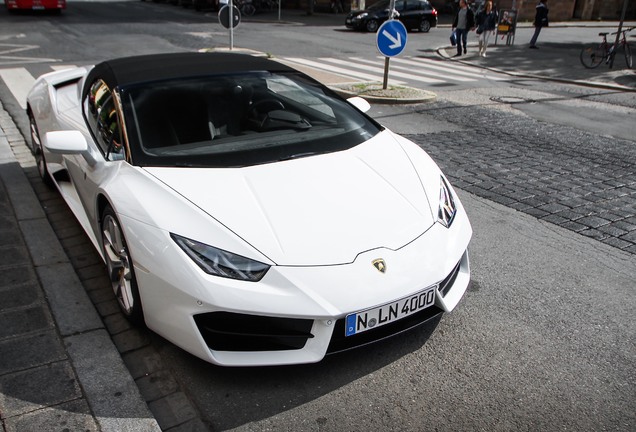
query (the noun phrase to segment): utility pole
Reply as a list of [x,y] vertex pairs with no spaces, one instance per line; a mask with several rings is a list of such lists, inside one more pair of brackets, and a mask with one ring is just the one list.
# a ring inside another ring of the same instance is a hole
[[609,69],[613,68],[613,65],[618,46],[620,38],[624,20],[626,13],[628,2],[628,0],[624,0],[624,2],[618,29],[616,34],[616,38],[614,43],[613,48],[612,54],[610,58]]

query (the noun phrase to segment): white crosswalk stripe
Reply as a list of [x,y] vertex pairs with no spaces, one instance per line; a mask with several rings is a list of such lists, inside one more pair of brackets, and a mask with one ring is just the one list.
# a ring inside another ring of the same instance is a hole
[[[359,64],[354,61],[329,58],[321,58],[320,60],[324,62],[347,66],[364,70],[378,73],[380,77],[383,77],[384,71],[384,66],[383,62],[364,61],[364,64]],[[408,79],[430,84],[443,83],[443,80],[421,76],[410,73],[405,73],[393,70],[392,70],[389,76]],[[372,66],[372,64],[377,64],[377,67]]]
[[[390,59],[389,83],[398,85],[413,82],[435,85],[446,83],[454,84],[473,83],[485,80],[492,81],[504,81],[509,79],[487,70],[460,63],[417,57],[394,57]],[[309,67],[360,80],[377,81],[383,81],[384,73],[384,57],[379,56],[374,59],[368,59],[356,57],[350,57],[345,59],[331,58],[321,58],[313,60],[301,58],[282,58],[290,63]]]
[[[334,73],[357,80],[363,79],[369,81],[382,81],[382,74],[378,75],[371,75],[360,71],[343,68],[311,60],[299,58],[282,58],[286,61]],[[397,81],[391,81],[392,84],[404,84],[403,82]],[[351,66],[350,61],[345,64]]]
[[401,64],[405,64],[422,67],[428,70],[435,70],[444,72],[443,76],[449,78],[449,74],[475,78],[476,80],[483,79],[502,81],[509,79],[507,78],[493,75],[492,73],[487,70],[463,64],[416,57],[414,57],[407,59],[399,58],[395,58],[391,61]]
[[52,69],[55,71],[65,70],[74,68],[77,66],[73,65],[51,65],[51,69]]
[[[475,78],[471,78],[469,73],[457,73],[454,75],[450,75],[450,70],[442,68],[438,70],[426,68],[420,63],[407,60],[398,61],[398,59],[394,58],[391,61],[390,68],[391,74],[397,73],[394,71],[406,71],[410,76],[413,74],[421,74],[438,78],[431,82],[439,83],[448,81],[471,82],[478,80]],[[353,58],[351,59],[357,62],[370,64],[374,61],[357,58]],[[404,73],[397,72],[401,75],[404,75]]]
[[26,98],[29,91],[35,82],[35,78],[28,72],[26,68],[8,68],[6,69],[0,69],[0,77],[4,82],[15,98],[23,109],[26,109]]
[[[28,93],[37,79],[37,76],[34,77],[28,69],[24,67],[18,67],[16,68],[0,68],[0,78],[5,84],[22,109],[26,109],[26,100]],[[57,71],[76,67],[75,65],[66,64],[62,65],[49,65],[50,71]]]

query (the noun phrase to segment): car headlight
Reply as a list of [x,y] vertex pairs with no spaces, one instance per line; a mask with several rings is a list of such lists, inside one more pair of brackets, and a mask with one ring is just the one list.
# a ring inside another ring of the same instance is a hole
[[270,267],[269,265],[226,251],[183,237],[171,233],[172,238],[196,264],[200,266],[202,270],[209,274],[227,278],[256,282],[262,279]]
[[439,198],[438,221],[439,222],[446,227],[450,227],[453,221],[456,214],[457,210],[450,188],[447,182],[443,176],[440,176],[440,194]]
[[367,17],[368,15],[368,13],[363,13],[358,15],[353,18],[355,20],[360,20]]

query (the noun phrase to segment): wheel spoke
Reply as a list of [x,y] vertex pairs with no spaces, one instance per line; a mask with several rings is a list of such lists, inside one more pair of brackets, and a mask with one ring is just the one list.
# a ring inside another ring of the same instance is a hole
[[115,219],[108,215],[103,222],[103,245],[104,253],[113,290],[121,307],[126,314],[130,314],[134,306],[134,298],[132,294],[132,272],[130,266],[130,262],[120,229]]

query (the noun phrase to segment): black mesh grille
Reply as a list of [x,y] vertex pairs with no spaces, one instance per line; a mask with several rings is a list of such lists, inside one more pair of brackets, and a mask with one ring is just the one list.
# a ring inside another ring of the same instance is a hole
[[454,268],[451,272],[440,284],[438,289],[443,298],[445,297],[450,289],[451,289],[459,272],[461,262],[459,262]]
[[313,324],[313,320],[303,319],[279,318],[258,316],[223,312],[215,312],[193,316],[196,324],[208,347],[213,350],[222,351],[274,351],[302,349],[309,338],[314,338],[310,332]]

